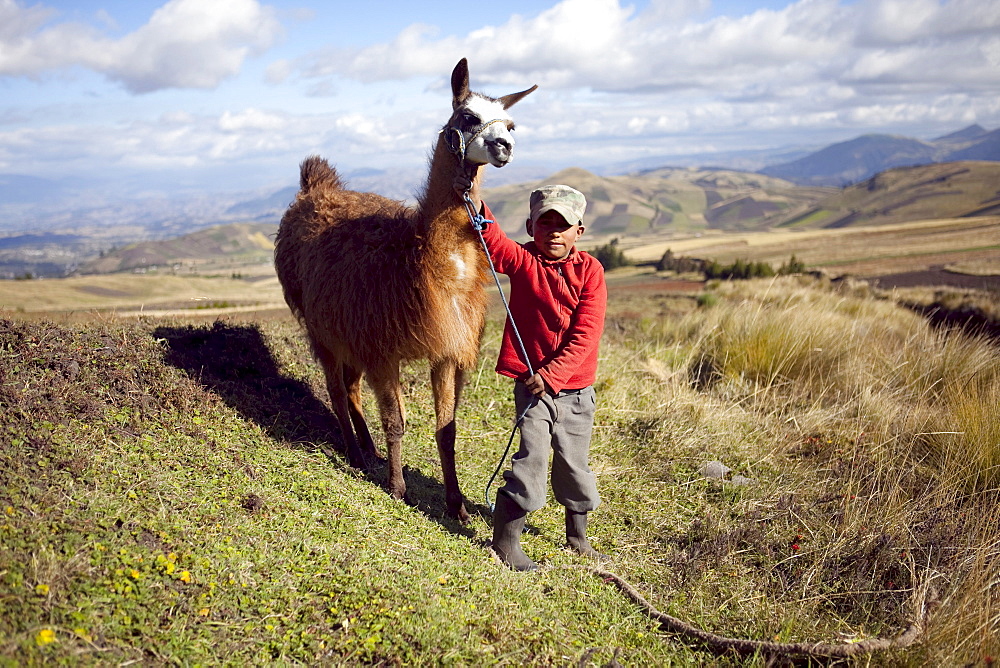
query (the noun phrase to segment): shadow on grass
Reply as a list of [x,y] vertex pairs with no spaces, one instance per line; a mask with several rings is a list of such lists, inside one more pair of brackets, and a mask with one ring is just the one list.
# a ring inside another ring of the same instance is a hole
[[935,327],[946,330],[959,330],[969,335],[987,339],[996,344],[1000,344],[1000,323],[980,308],[966,305],[956,309],[950,308],[936,301],[930,304],[924,304],[909,302],[899,302],[905,307],[923,316]]
[[[291,443],[295,447],[311,451],[320,450],[339,466],[348,467],[344,446],[336,418],[326,404],[317,397],[306,383],[283,373],[257,326],[216,321],[212,326],[159,327],[153,331],[153,337],[167,341],[165,362],[182,370],[220,398],[246,418],[257,424],[274,439]],[[473,532],[445,514],[446,507],[443,484],[415,469],[404,467],[404,477],[407,483],[409,503],[453,533],[471,537]],[[384,466],[361,474],[375,484],[383,485],[386,478]],[[489,515],[487,507],[467,503],[468,512]]]

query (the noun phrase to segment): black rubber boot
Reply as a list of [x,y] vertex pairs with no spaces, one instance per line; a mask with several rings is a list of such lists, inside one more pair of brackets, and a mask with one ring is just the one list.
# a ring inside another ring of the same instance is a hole
[[594,550],[586,536],[587,522],[587,512],[574,512],[567,508],[565,512],[565,521],[567,544],[574,551],[581,555],[604,562],[610,561],[610,557]]
[[524,528],[527,513],[512,499],[502,492],[498,492],[493,513],[493,522],[494,530],[493,535],[492,548],[497,555],[507,566],[517,571],[529,571],[538,569],[537,564],[530,559],[524,552],[520,543],[520,538]]

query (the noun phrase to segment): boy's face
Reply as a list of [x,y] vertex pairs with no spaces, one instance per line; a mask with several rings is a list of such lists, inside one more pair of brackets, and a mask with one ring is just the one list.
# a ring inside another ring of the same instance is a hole
[[576,242],[584,232],[584,226],[571,224],[566,221],[561,214],[554,210],[549,210],[542,214],[534,223],[529,218],[526,225],[528,234],[532,237],[538,249],[548,258],[554,260],[560,260],[568,256],[574,247]]

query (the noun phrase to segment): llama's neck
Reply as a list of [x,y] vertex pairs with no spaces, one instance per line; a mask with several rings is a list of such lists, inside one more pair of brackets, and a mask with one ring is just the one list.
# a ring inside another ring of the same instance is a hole
[[[454,181],[458,173],[456,156],[450,152],[442,134],[436,145],[430,167],[425,191],[420,200],[419,215],[432,239],[440,234],[453,239],[456,232],[472,231],[467,209],[460,196],[454,189]],[[484,166],[480,165],[474,168],[470,178],[478,185],[481,179]]]

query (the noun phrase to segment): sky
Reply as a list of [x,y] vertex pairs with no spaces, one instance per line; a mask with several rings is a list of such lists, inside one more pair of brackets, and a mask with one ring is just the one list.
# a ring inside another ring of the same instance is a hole
[[216,189],[262,190],[295,184],[300,160],[319,153],[343,170],[421,168],[450,109],[449,73],[461,56],[469,59],[472,88],[496,97],[538,84],[539,89],[512,108],[518,144],[512,166],[591,167],[659,156],[700,156],[727,151],[822,146],[873,132],[931,139],[976,123],[990,130],[1000,127],[1000,0],[724,0],[592,0],[416,3],[411,0],[157,0],[0,0],[0,174],[90,180],[96,188],[209,191]]

